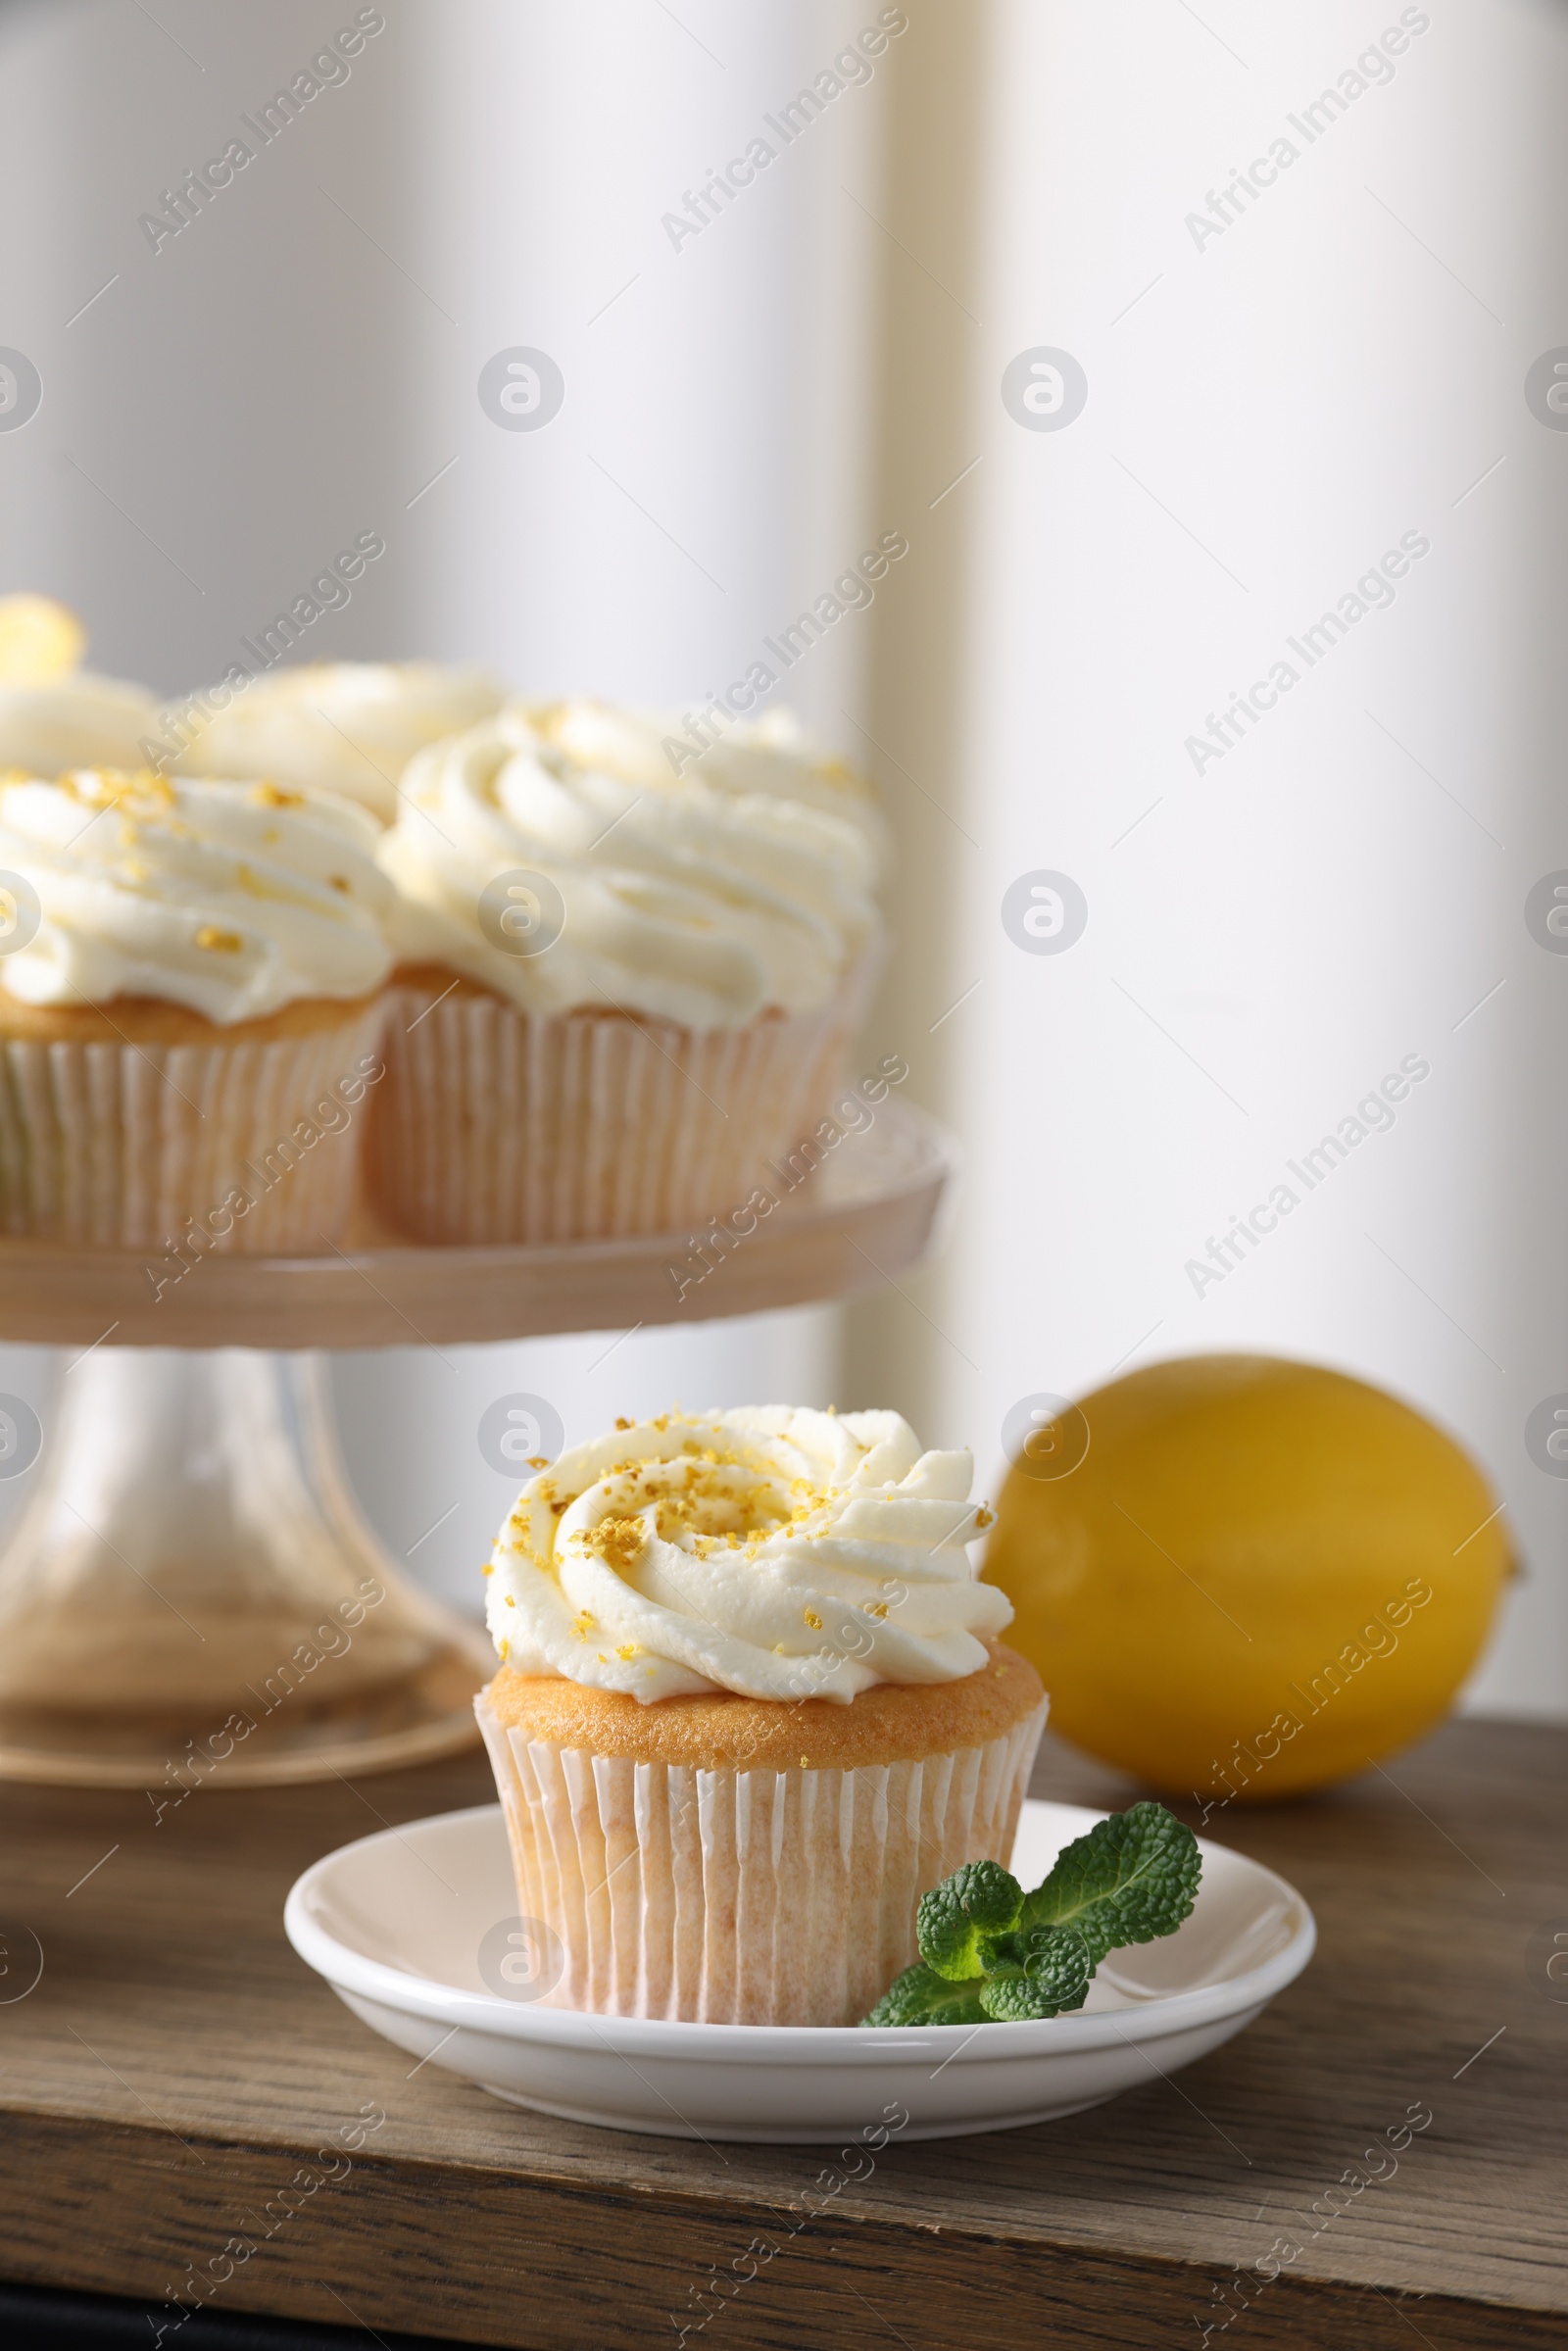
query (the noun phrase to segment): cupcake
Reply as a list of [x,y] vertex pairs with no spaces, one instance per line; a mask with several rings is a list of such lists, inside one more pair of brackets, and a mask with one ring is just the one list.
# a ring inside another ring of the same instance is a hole
[[143,740],[157,728],[157,699],[144,687],[85,672],[79,666],[87,642],[83,623],[71,609],[44,595],[23,591],[0,597],[0,774],[13,769],[50,778],[75,766],[140,767],[148,761]]
[[167,707],[161,721],[170,756],[155,762],[177,775],[276,780],[284,785],[335,792],[369,808],[384,824],[397,812],[399,785],[408,762],[423,747],[469,727],[501,706],[503,687],[481,668],[412,661],[400,663],[323,663],[286,667],[250,681],[224,684]]
[[53,778],[73,767],[101,767],[134,770],[146,763],[145,740],[158,732],[157,699],[145,688],[86,672],[26,682],[0,682],[0,772]]
[[516,704],[410,764],[399,817],[377,852],[400,896],[390,923],[396,962],[387,1070],[368,1138],[371,1193],[394,1223],[423,1242],[539,1243],[673,1230],[746,1203],[771,1156],[791,1151],[823,1116],[862,1011],[873,958],[882,828],[867,785],[813,751],[785,719],[738,729],[701,755],[663,721],[582,703],[534,710]]
[[692,1417],[675,1411],[566,1451],[523,1489],[491,1555],[487,1615],[502,1668],[475,1702],[508,1823],[520,1912],[562,1961],[549,2002],[594,2013],[701,2022],[855,2025],[915,1953],[918,1898],[968,1860],[1007,1861],[1047,1702],[1033,1668],[995,1640],[1013,1612],[999,1589],[976,1581],[964,1545],[989,1516],[970,1504],[967,1452],[925,1452],[900,1416],[760,1406]]
[[125,1249],[318,1249],[342,1229],[354,1195],[354,1148],[342,1139],[376,1073],[382,984],[391,963],[379,921],[390,893],[373,860],[374,819],[347,802],[257,784],[165,779],[153,774],[81,769],[53,781],[0,776],[0,1233]]

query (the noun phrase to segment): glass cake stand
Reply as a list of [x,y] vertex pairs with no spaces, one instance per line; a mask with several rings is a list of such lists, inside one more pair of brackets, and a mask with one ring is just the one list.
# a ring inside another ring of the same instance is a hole
[[155,1807],[200,1786],[303,1781],[413,1763],[458,1748],[476,1737],[471,1697],[495,1667],[484,1633],[427,1598],[396,1569],[358,1509],[339,1457],[320,1349],[487,1341],[723,1317],[849,1297],[904,1272],[931,1248],[953,1159],[947,1138],[920,1113],[890,1101],[746,1236],[660,1236],[537,1248],[423,1248],[363,1226],[343,1247],[316,1256],[207,1255],[159,1291],[142,1254],[0,1241],[0,1338],[73,1350],[49,1430],[38,1434],[0,1397],[0,1458],[43,1441],[33,1491],[0,1559],[0,1778],[144,1788]]

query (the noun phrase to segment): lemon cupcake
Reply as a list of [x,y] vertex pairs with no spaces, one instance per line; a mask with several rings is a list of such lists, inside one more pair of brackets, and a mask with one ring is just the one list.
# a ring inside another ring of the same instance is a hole
[[0,1232],[126,1249],[319,1247],[342,1229],[354,1195],[354,1148],[343,1138],[377,1072],[382,985],[391,961],[379,920],[390,894],[373,861],[374,819],[344,801],[256,785],[82,769],[53,781],[0,776]]
[[241,676],[165,708],[160,722],[171,756],[157,763],[179,775],[264,780],[332,792],[357,801],[385,824],[396,815],[400,782],[411,759],[425,746],[471,726],[501,706],[505,689],[483,668],[419,661],[377,663],[315,663],[284,667],[247,682]]
[[1007,1860],[1047,1704],[1036,1673],[995,1639],[1013,1613],[1002,1592],[975,1580],[964,1546],[988,1515],[969,1502],[970,1455],[924,1451],[900,1416],[760,1406],[627,1425],[564,1454],[524,1488],[497,1542],[488,1572],[488,1621],[503,1665],[476,1704],[508,1822],[520,1909],[564,1954],[553,2004],[605,2014],[724,2023],[855,2024],[914,1955],[918,1897],[968,1860]]
[[18,769],[30,776],[54,777],[69,768],[99,765],[133,769],[147,763],[142,741],[156,726],[157,701],[148,688],[81,670],[87,633],[76,613],[47,596],[24,591],[0,597],[0,773]]
[[150,690],[84,671],[71,675],[29,682],[0,682],[0,772],[54,778],[69,768],[101,766],[133,770],[144,764],[143,743],[157,728],[157,703]]
[[410,764],[399,818],[377,852],[400,896],[390,926],[398,962],[387,1033],[389,1069],[368,1137],[371,1187],[385,1213],[427,1242],[532,1243],[672,1230],[745,1203],[772,1156],[792,1151],[824,1115],[861,1014],[875,950],[881,829],[868,785],[814,751],[786,720],[743,728],[699,756],[661,720],[581,703],[533,710],[517,704]]

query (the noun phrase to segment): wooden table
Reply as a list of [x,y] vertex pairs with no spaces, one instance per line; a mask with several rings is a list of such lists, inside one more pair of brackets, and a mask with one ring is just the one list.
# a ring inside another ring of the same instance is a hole
[[[688,2345],[1108,2347],[1212,2344],[1522,2350],[1568,2343],[1568,2186],[1562,2088],[1568,2006],[1552,2000],[1541,1930],[1568,1926],[1568,1732],[1467,1722],[1320,1802],[1213,1816],[1206,1830],[1286,1873],[1316,1907],[1322,1943],[1309,1973],[1237,2041],[1182,2075],[1057,2125],[943,2143],[889,2146],[872,2176],[845,2189]],[[361,1783],[227,1793],[209,1786],[158,1822],[141,1794],[0,1788],[0,1911],[13,1985],[24,1982],[35,1934],[45,1960],[36,1989],[0,2007],[0,2271],[7,2278],[156,2299],[236,2238],[260,2239],[266,2204],[367,2108],[387,2120],[223,2284],[212,2305],[523,2347],[673,2345],[713,2264],[722,2272],[809,2185],[830,2150],[704,2146],[603,2132],[514,2110],[396,2052],[358,2024],[284,1943],[280,1906],[293,1877],[324,1850],[378,1827],[486,1798],[489,1773],[478,1755]],[[1035,1792],[1110,1807],[1132,1792],[1113,1775],[1048,1743]],[[1330,2197],[1372,2141],[1413,2111],[1432,2115],[1384,2180]],[[1266,2285],[1256,2270],[1282,2236],[1299,2251]]]

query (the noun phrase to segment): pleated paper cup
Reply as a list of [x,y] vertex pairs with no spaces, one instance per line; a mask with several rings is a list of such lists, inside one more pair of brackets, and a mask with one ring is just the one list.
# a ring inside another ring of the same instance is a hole
[[745,1205],[771,1159],[792,1151],[822,1117],[844,1072],[859,1000],[857,991],[808,1015],[766,1012],[742,1029],[701,1032],[606,1008],[538,1015],[449,971],[419,969],[395,974],[385,1046],[388,1068],[367,1135],[368,1191],[387,1219],[415,1239],[436,1244],[537,1244],[680,1230]]
[[0,1015],[0,1231],[7,1236],[123,1249],[315,1250],[343,1234],[355,1197],[358,1106],[373,1077],[383,1007],[376,998],[344,1003],[310,1002],[226,1031],[175,1006],[71,1007],[50,1019],[42,1009],[6,1007]]
[[1035,1680],[1029,1710],[979,1745],[847,1767],[707,1767],[560,1745],[507,1720],[488,1691],[475,1700],[511,1837],[519,1914],[561,1959],[561,1974],[541,1995],[550,2005],[613,2016],[732,2024],[857,2025],[916,1952],[918,1898],[968,1860],[1007,1861],[1047,1708]]

